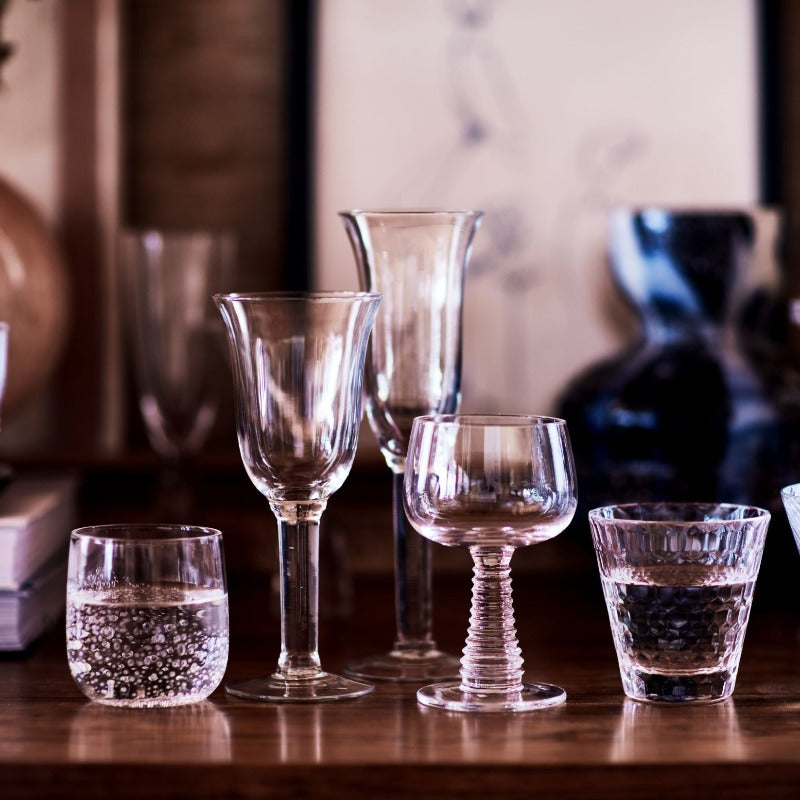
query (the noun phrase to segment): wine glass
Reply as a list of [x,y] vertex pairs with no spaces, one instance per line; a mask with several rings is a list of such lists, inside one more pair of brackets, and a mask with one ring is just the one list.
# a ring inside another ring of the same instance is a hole
[[216,418],[218,395],[217,375],[209,362],[220,348],[214,338],[221,338],[221,327],[211,299],[212,294],[225,290],[233,269],[235,244],[231,234],[207,231],[170,232],[149,229],[125,231],[120,235],[123,297],[139,399],[139,407],[149,442],[162,461],[162,512],[180,522],[191,509],[191,493],[186,473],[187,463],[205,445]]
[[409,434],[415,415],[457,412],[460,402],[462,351],[462,304],[464,275],[474,234],[483,215],[476,211],[350,211],[341,213],[356,258],[362,290],[382,292],[384,298],[375,325],[365,369],[366,402],[369,420],[393,477],[393,506],[396,636],[393,650],[346,665],[348,674],[372,680],[421,681],[458,675],[458,658],[438,650],[432,634],[431,545],[408,525],[403,509],[402,488]]
[[574,464],[565,421],[549,417],[525,416],[436,415],[419,417],[413,422],[404,485],[405,510],[412,525],[426,538],[444,545],[468,547],[474,562],[473,592],[469,630],[460,669],[461,681],[434,684],[418,690],[417,697],[421,704],[457,711],[522,711],[555,705],[567,699],[562,688],[542,683],[523,683],[523,661],[516,634],[511,595],[510,564],[515,548],[547,541],[562,531],[573,518],[577,503]]
[[311,293],[264,293],[215,295],[228,334],[234,377],[237,432],[242,461],[252,482],[268,500],[278,522],[280,569],[281,625],[281,652],[275,674],[228,684],[225,689],[233,696],[270,701],[315,701],[357,697],[372,691],[372,685],[323,672],[318,651],[318,556],[320,520],[330,495],[341,486],[352,468],[362,414],[362,375],[367,344],[381,295],[372,293],[319,292]]

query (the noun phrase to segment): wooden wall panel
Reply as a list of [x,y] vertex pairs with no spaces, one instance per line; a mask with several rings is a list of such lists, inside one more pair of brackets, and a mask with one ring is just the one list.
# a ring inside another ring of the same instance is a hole
[[89,453],[101,447],[100,438],[107,399],[103,392],[103,369],[104,331],[108,309],[103,303],[104,281],[101,222],[102,213],[99,204],[97,162],[98,143],[96,114],[98,99],[97,29],[100,11],[100,0],[90,0],[83,3],[63,3],[61,60],[63,81],[60,130],[61,144],[61,238],[71,282],[72,323],[66,351],[57,378],[58,402],[52,405],[50,436],[54,438],[56,447],[72,453]]
[[285,241],[285,23],[285,4],[278,0],[139,0],[124,5],[123,28],[124,43],[123,218],[128,225],[180,228],[205,226],[231,228],[240,240],[240,289],[276,289],[284,285]]

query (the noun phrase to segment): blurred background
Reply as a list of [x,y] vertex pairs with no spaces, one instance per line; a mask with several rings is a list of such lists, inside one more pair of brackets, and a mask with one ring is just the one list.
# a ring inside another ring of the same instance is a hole
[[[222,229],[235,233],[239,251],[231,289],[355,288],[356,269],[337,211],[355,207],[468,206],[486,211],[466,283],[464,331],[464,410],[560,413],[578,396],[584,373],[641,340],[641,311],[625,297],[608,266],[608,217],[613,208],[647,206],[702,210],[771,207],[781,210],[735,280],[741,304],[723,322],[735,328],[734,345],[757,378],[775,416],[770,435],[790,446],[799,389],[791,300],[800,290],[796,214],[800,201],[800,6],[790,0],[563,0],[407,0],[58,0],[8,0],[0,5],[0,318],[11,322],[11,348],[0,457],[16,465],[76,468],[91,476],[97,495],[124,481],[131,492],[158,465],[140,419],[122,313],[117,237],[121,228]],[[219,366],[220,408],[214,430],[196,461],[221,493],[246,482],[236,445],[229,373]],[[770,478],[759,501],[775,506],[777,484],[793,482],[794,448],[784,446],[778,457],[759,455]],[[389,478],[366,426],[355,474],[388,484]]]

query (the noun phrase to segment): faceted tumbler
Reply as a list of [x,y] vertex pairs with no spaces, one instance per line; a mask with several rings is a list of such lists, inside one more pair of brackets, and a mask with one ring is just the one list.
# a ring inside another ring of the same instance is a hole
[[640,701],[683,703],[723,701],[733,693],[770,515],[766,510],[750,506],[704,503],[654,503],[608,506],[589,511],[589,519],[624,690],[627,696]]

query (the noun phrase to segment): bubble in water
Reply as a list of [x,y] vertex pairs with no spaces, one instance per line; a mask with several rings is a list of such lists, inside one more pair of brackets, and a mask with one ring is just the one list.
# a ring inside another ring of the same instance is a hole
[[227,598],[224,591],[198,588],[126,587],[125,597],[120,597],[116,590],[75,592],[68,598],[67,617],[67,652],[73,677],[88,697],[105,703],[142,706],[173,705],[204,699],[217,687],[223,676],[228,656],[228,621]]

